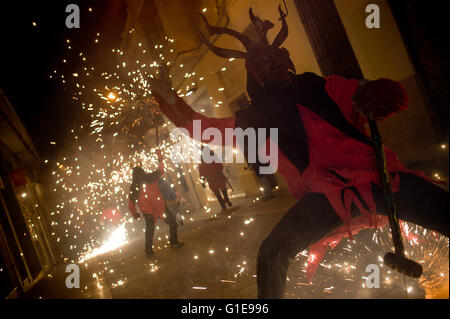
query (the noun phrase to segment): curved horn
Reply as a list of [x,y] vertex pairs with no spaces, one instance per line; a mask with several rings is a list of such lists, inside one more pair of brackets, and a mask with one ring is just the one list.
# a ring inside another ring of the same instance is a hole
[[264,20],[264,21],[254,15],[252,8],[250,7],[249,11],[249,15],[252,23],[255,27],[259,37],[260,41],[263,45],[268,45],[267,35],[268,31],[274,27],[274,24],[268,20]]
[[240,58],[245,59],[247,58],[247,54],[243,52],[235,50],[220,48],[215,46],[210,43],[200,31],[198,31],[200,40],[205,44],[206,44],[209,49],[215,54],[223,58]]
[[228,34],[238,39],[244,46],[247,50],[251,45],[251,40],[245,35],[234,30],[227,28],[223,27],[219,27],[213,26],[209,24],[207,19],[203,14],[199,13],[205,24],[210,35]]
[[280,19],[282,22],[282,27],[280,31],[276,37],[272,44],[272,46],[277,48],[281,46],[282,44],[286,39],[288,35],[288,26],[286,20],[286,18],[287,14],[282,11],[281,6],[282,5],[279,5]]
[[253,10],[250,6],[249,13],[249,15],[252,23],[256,26],[259,26],[259,28],[262,24],[262,20],[256,17],[253,12]]

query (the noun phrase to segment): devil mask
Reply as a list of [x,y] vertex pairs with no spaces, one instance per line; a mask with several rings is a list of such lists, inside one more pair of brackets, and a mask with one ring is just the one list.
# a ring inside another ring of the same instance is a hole
[[254,15],[252,8],[250,8],[249,13],[250,19],[257,33],[258,41],[253,41],[246,35],[231,29],[221,27],[211,26],[204,15],[200,14],[204,21],[208,30],[209,36],[223,34],[227,34],[237,38],[244,46],[247,52],[221,48],[212,45],[204,35],[199,31],[200,40],[205,43],[212,52],[221,57],[226,58],[238,58],[245,59],[248,73],[261,87],[273,84],[290,83],[290,71],[295,72],[295,68],[286,49],[280,47],[286,39],[288,35],[288,28],[286,20],[286,15],[279,5],[280,20],[282,21],[282,28],[271,45],[267,38],[268,31],[274,27],[273,23],[267,20],[262,20]]

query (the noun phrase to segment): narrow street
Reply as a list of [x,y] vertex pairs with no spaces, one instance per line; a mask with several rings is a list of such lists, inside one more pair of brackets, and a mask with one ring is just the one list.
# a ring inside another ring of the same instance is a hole
[[[29,291],[27,298],[57,299],[62,298],[163,299],[169,298],[180,299],[236,299],[257,297],[256,273],[256,260],[259,245],[286,211],[295,201],[287,194],[283,192],[272,200],[265,202],[254,199],[243,199],[235,202],[235,209],[227,216],[212,217],[211,213],[197,213],[192,215],[184,225],[179,228],[179,239],[187,245],[178,250],[166,247],[168,226],[159,221],[159,229],[155,233],[156,260],[147,260],[144,250],[144,235],[127,243],[117,250],[94,257],[80,266],[80,288],[67,289],[65,285],[65,265],[59,265],[45,278]],[[407,279],[407,288],[403,277],[395,274],[384,267],[380,257],[390,245],[373,239],[377,231],[379,238],[386,235],[386,229],[376,231],[368,229],[355,236],[354,249],[349,249],[349,241],[345,240],[335,249],[327,254],[314,278],[313,285],[308,285],[304,272],[308,255],[300,254],[290,264],[285,298],[424,298],[424,292],[417,280]],[[430,261],[425,262],[425,285],[427,279],[436,285],[434,275],[439,267],[448,270],[448,254],[446,267],[438,248],[449,244],[445,239],[441,246],[433,243],[428,250],[434,250],[435,264]],[[381,268],[382,286],[378,289],[368,289],[364,287],[366,264],[377,263]],[[426,245],[421,254],[429,254]],[[426,265],[434,265],[434,269],[428,271]],[[443,284],[448,284],[447,272]],[[213,211],[220,211],[217,205]]]
[[[174,310],[173,304],[209,303],[227,303],[231,298],[244,306],[232,314],[246,314],[247,300],[271,296],[300,310],[306,299],[326,299],[327,307],[315,306],[314,311],[334,310],[329,299],[449,299],[449,156],[448,49],[445,44],[447,13],[431,2],[415,0],[229,0],[80,0],[75,3],[4,1],[0,15],[2,38],[0,85],[0,299],[14,305],[13,315],[26,308],[38,315],[37,309],[16,304],[17,299],[32,303],[38,299],[88,303],[111,302],[113,312],[120,302],[145,304],[151,310]],[[280,319],[278,308],[265,313]],[[64,310],[75,313],[84,308],[69,306]],[[206,314],[192,309],[177,314]]]
[[231,210],[229,215],[215,218],[206,213],[192,214],[193,221],[187,221],[179,229],[179,240],[187,244],[180,249],[171,249],[163,244],[157,245],[167,241],[164,236],[168,233],[168,226],[159,221],[160,229],[155,231],[156,260],[147,260],[144,250],[144,236],[126,244],[116,251],[95,257],[80,267],[80,289],[68,289],[65,285],[65,265],[60,265],[55,268],[53,274],[42,280],[26,295],[30,298],[256,298],[256,260],[258,246],[294,200],[284,194],[268,202],[261,202],[254,200],[242,200],[235,205],[238,209]]

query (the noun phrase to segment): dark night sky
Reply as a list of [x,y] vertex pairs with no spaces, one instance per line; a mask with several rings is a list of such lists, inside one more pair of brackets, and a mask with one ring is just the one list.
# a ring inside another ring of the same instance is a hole
[[[125,25],[126,8],[123,0],[92,0],[89,1],[3,1],[0,8],[0,31],[1,35],[0,66],[0,86],[8,98],[28,130],[42,158],[47,158],[57,151],[56,147],[63,141],[69,129],[66,123],[73,122],[74,110],[80,106],[73,103],[69,93],[65,92],[60,80],[50,79],[49,76],[55,69],[68,75],[70,71],[77,67],[78,59],[72,58],[82,51],[100,62],[103,52],[120,46],[120,35]],[[80,8],[80,29],[68,29],[65,25],[65,19],[69,13],[65,12],[66,5],[76,3]],[[102,45],[95,48],[92,41],[97,31],[101,33]],[[72,50],[67,49],[66,39],[70,39]],[[50,141],[57,141],[56,146],[50,145]],[[63,64],[62,59],[67,59],[68,63]],[[36,27],[32,26],[33,21],[37,23]]]

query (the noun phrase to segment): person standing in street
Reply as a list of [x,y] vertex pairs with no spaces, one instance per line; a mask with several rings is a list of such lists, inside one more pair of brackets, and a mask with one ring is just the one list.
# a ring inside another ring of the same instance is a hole
[[[204,182],[207,181],[210,189],[213,192],[222,208],[222,213],[227,212],[227,205],[232,208],[232,204],[229,198],[227,192],[227,180],[223,172],[223,165],[217,161],[213,161],[212,163],[206,163],[202,157],[201,162],[199,166],[199,175],[203,181],[202,185],[204,188],[206,187]],[[210,149],[206,148],[202,148],[202,152],[206,152],[209,150],[211,158],[216,154]]]
[[166,206],[159,185],[160,178],[164,170],[164,166],[160,152],[158,152],[159,166],[157,170],[148,174],[140,167],[134,167],[133,172],[132,183],[130,187],[128,207],[133,217],[137,220],[140,216],[136,208],[137,204],[145,219],[146,224],[145,237],[145,249],[148,258],[153,258],[155,254],[153,248],[153,238],[155,225],[158,219],[163,219],[169,225],[170,231],[170,235],[169,240],[171,248],[180,248],[185,244],[178,242],[177,229],[177,225],[175,217],[171,214],[166,214]]

